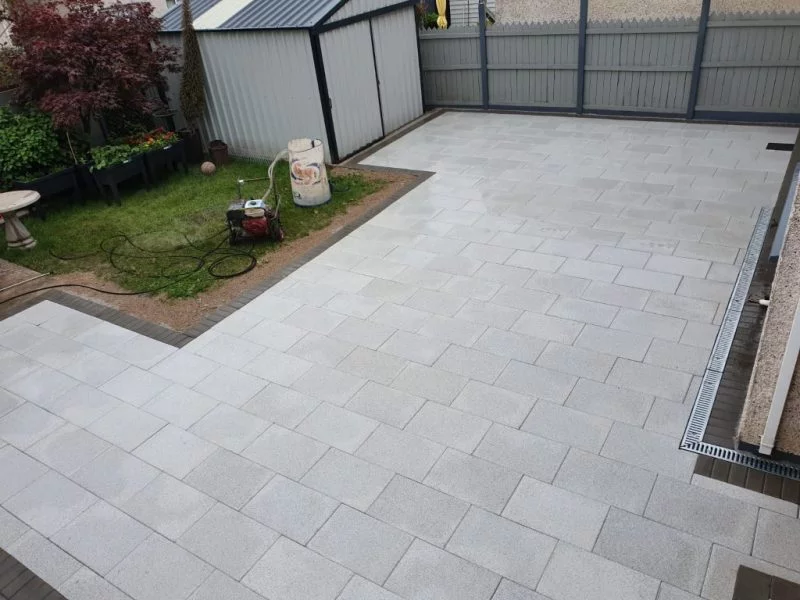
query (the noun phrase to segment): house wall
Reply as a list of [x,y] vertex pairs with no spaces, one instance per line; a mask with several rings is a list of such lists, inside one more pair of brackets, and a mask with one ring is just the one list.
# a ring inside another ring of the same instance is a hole
[[[328,147],[308,31],[263,31],[241,32],[214,31],[198,33],[205,73],[206,113],[202,125],[205,140],[220,139],[226,142],[233,155],[267,160],[286,148],[288,141],[295,138],[306,137],[322,139]],[[179,111],[180,74],[168,74],[170,106]],[[180,47],[180,36],[175,34],[161,34],[164,42]],[[185,124],[180,116],[177,125]]]
[[[478,25],[478,8],[479,0],[451,0],[448,2],[450,15],[450,21],[449,25],[452,27],[461,27],[474,25]],[[488,9],[493,11],[496,7],[496,0],[487,0],[486,4]]]

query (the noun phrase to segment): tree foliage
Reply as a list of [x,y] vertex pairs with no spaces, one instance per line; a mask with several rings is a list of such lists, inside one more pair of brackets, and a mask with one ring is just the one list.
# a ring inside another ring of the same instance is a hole
[[202,57],[196,31],[193,25],[193,20],[189,0],[183,0],[182,7],[182,23],[183,61],[180,98],[181,110],[191,130],[196,130],[198,121],[202,117],[205,103]]
[[13,22],[12,41],[21,52],[10,60],[20,82],[20,99],[34,102],[41,109],[51,114],[56,127],[82,126],[88,131],[92,118],[109,111],[127,110],[146,112],[152,107],[147,93],[154,85],[165,84],[164,69],[174,70],[174,51],[158,43],[160,20],[154,17],[152,4],[145,2],[104,6],[103,0],[41,0],[37,2],[13,2],[10,6],[10,17]]

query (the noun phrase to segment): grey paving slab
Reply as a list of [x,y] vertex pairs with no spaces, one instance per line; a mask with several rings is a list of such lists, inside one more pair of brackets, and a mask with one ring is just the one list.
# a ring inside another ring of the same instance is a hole
[[411,534],[438,546],[443,546],[451,536],[468,509],[468,503],[401,476],[395,476],[366,512]]
[[432,441],[386,425],[380,425],[361,446],[356,453],[358,457],[415,480],[422,481],[444,451],[444,446]]
[[268,422],[257,417],[252,414],[221,403],[191,427],[190,432],[210,442],[238,453],[250,444],[269,426]]
[[334,600],[353,575],[350,571],[286,538],[280,538],[256,564],[244,578],[243,583],[265,597],[289,600],[301,600],[312,598],[320,600]]
[[551,341],[536,361],[537,365],[546,368],[599,381],[604,381],[614,365],[616,357],[612,355],[599,353],[594,351],[561,344]]
[[279,534],[234,510],[218,503],[178,539],[178,544],[235,579],[240,579],[278,538]]
[[112,504],[119,506],[140,491],[159,475],[159,471],[155,468],[141,460],[117,448],[111,448],[88,463],[71,476],[72,480]]
[[759,514],[755,540],[752,555],[759,558],[795,571],[800,571],[800,539],[797,534],[800,529],[800,522],[795,518],[775,513],[768,510],[762,509]]
[[193,389],[220,402],[239,408],[267,386],[268,382],[260,378],[242,372],[226,366],[220,366],[219,368],[195,385]]
[[478,340],[473,343],[474,348],[497,355],[523,362],[533,364],[546,345],[546,341],[527,335],[496,329],[488,328]]
[[498,378],[495,384],[500,387],[523,394],[528,394],[536,398],[553,403],[562,404],[569,395],[577,380],[574,376],[564,373],[512,360]]
[[520,480],[521,474],[494,463],[451,449],[447,449],[425,478],[424,483],[439,490],[476,505],[497,513],[501,512]]
[[124,371],[103,384],[99,389],[134,406],[142,406],[171,385],[170,380],[135,366],[130,366]]
[[339,369],[352,375],[387,385],[403,370],[407,361],[381,352],[373,351],[362,347],[358,347],[338,365]]
[[186,483],[198,490],[236,509],[240,509],[249,500],[274,476],[273,472],[245,458],[224,449],[219,449],[196,467],[183,479]]
[[0,493],[0,502],[7,500],[47,473],[50,469],[10,445],[0,448],[0,479],[3,483]]
[[555,538],[589,550],[593,547],[608,512],[608,505],[528,477],[524,477],[503,511],[502,516]]
[[443,404],[450,405],[467,383],[468,378],[455,374],[411,362],[397,377],[392,383],[391,387],[425,399]]
[[368,382],[350,399],[345,408],[365,416],[402,429],[426,401],[421,398],[372,382]]
[[187,598],[203,580],[213,572],[213,568],[177,545],[157,535],[153,534],[129,555],[108,574],[108,580],[136,600],[163,600],[167,598],[182,599]]
[[103,576],[120,562],[150,535],[151,530],[119,510],[100,500],[50,538],[53,542],[96,572]]
[[350,581],[340,595],[337,600],[400,600],[400,597],[361,577],[356,575]]
[[603,600],[611,597],[621,600],[655,600],[659,585],[658,580],[596,555],[560,542],[536,590],[555,600],[572,600],[576,598],[587,600]]
[[243,410],[287,428],[292,429],[298,425],[319,403],[318,399],[285,387],[270,383],[246,403],[242,406]]
[[627,309],[621,309],[611,326],[611,328],[651,337],[657,337],[672,341],[679,340],[687,321],[683,319]]
[[302,479],[302,483],[319,491],[361,510],[366,510],[386,486],[392,478],[392,473],[381,467],[335,449],[330,449],[311,469]]
[[700,593],[711,548],[711,543],[624,511],[612,508],[604,524],[594,549],[595,553],[693,593]]
[[433,597],[443,600],[489,600],[499,582],[499,577],[494,573],[419,540],[415,540],[411,547],[386,583],[386,588],[412,600],[420,600]]
[[588,414],[584,412],[549,402],[538,402],[532,410],[521,429],[548,439],[596,453],[600,451],[611,429],[613,422],[608,419]]
[[83,567],[75,573],[66,581],[60,587],[62,593],[67,597],[81,598],[87,600],[130,600],[130,597],[109,583],[90,569]]
[[167,475],[162,473],[128,500],[121,505],[121,509],[169,539],[177,539],[208,511],[216,503],[210,497]]
[[0,440],[4,441],[21,449],[26,449],[60,428],[65,422],[61,419],[29,402],[21,405],[9,412],[0,419]]
[[178,351],[165,358],[149,370],[150,372],[190,388],[218,368],[218,364],[211,360],[185,351]]
[[70,475],[109,448],[110,444],[98,438],[90,433],[68,423],[27,449],[27,454],[66,476]]
[[667,368],[640,363],[623,359],[618,359],[605,382],[610,384],[647,394],[658,396],[672,401],[681,402],[685,395],[691,381],[691,374]]
[[580,379],[564,405],[588,413],[635,425],[642,426],[650,413],[653,402],[652,396],[638,392],[586,379]]
[[575,346],[608,355],[622,357],[637,361],[643,360],[652,342],[652,337],[645,335],[587,324],[584,328],[576,341]]
[[66,525],[97,501],[97,497],[56,472],[50,471],[34,481],[24,489],[4,502],[4,507],[15,516],[43,535],[50,536]]
[[7,548],[8,552],[18,559],[23,564],[51,586],[58,587],[80,569],[81,563],[37,532],[30,530],[23,535]]
[[262,597],[256,594],[238,582],[219,571],[214,571],[195,591],[190,597],[190,600],[216,600],[222,598],[229,600],[262,600]]
[[452,407],[480,416],[493,421],[515,427],[519,427],[529,413],[535,401],[532,397],[501,389],[476,381],[470,381],[465,387],[453,403]]
[[143,410],[180,428],[187,429],[207,414],[220,403],[216,400],[179,384],[174,384],[157,395],[143,406]]
[[412,542],[412,536],[374,518],[342,504],[308,544],[309,548],[378,584],[382,584],[389,575]]
[[277,425],[272,425],[243,452],[243,456],[260,464],[272,470],[294,479],[299,479],[321,458],[328,448],[325,444],[306,436]]
[[134,455],[179,479],[184,477],[217,450],[217,446],[181,429],[168,424],[135,450]]
[[472,507],[446,546],[448,551],[501,575],[530,587],[535,588],[556,545],[556,540],[486,511]]
[[647,312],[699,322],[710,323],[716,313],[718,306],[718,302],[654,292],[650,297],[644,308]]
[[643,514],[655,482],[657,475],[643,469],[572,448],[563,462],[553,483],[557,486],[637,514]]
[[325,366],[319,365],[314,365],[292,384],[292,388],[311,397],[342,407],[352,396],[358,390],[364,385],[366,379]]
[[121,405],[121,401],[93,387],[84,384],[80,384],[58,397],[49,407],[49,411],[78,427],[86,427],[98,419]]
[[6,548],[10,547],[13,543],[25,534],[30,528],[6,510],[0,508],[0,546]]
[[573,343],[580,333],[583,327],[583,323],[575,321],[552,316],[543,315],[526,312],[520,318],[512,327],[513,331],[542,339],[568,344]]
[[600,454],[604,456],[674,478],[683,481],[689,481],[693,472],[696,459],[694,454],[679,450],[674,438],[655,433],[622,423],[615,422]]
[[339,503],[334,499],[284,477],[277,475],[243,507],[243,513],[301,544],[306,544],[316,532],[335,510]]
[[460,318],[431,315],[424,320],[416,329],[419,334],[431,338],[464,346],[468,346],[472,344],[488,329],[486,325],[479,323],[470,322]]
[[758,510],[756,507],[705,489],[664,477],[658,478],[645,513],[645,517],[683,531],[703,538],[741,552],[749,553],[754,540]]
[[474,450],[492,423],[488,420],[459,410],[443,406],[435,402],[427,402],[417,413],[406,428],[407,431],[439,443],[468,453]]
[[309,436],[346,452],[354,452],[367,438],[378,425],[378,422],[355,412],[322,402],[316,409],[303,420],[297,428],[298,432]]

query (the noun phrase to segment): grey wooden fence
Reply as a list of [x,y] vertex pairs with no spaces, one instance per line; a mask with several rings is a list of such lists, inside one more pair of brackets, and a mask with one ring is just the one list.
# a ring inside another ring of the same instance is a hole
[[[485,52],[482,52],[482,30],[480,25],[419,33],[424,95],[426,106],[475,107],[612,114],[634,114],[744,121],[800,122],[800,13],[708,15],[708,1],[700,18],[635,21],[586,22],[585,36],[581,45],[581,21],[534,24],[497,25],[485,27]],[[703,60],[694,60],[699,49]]]

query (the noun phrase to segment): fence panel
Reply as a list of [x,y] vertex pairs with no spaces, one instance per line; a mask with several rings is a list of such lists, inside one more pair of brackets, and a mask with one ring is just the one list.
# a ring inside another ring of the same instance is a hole
[[573,108],[576,102],[578,55],[577,22],[548,24],[499,25],[487,30],[487,45],[489,80],[489,103],[495,106]]
[[796,113],[800,108],[800,14],[711,14],[702,66],[697,107],[698,111],[721,111],[767,113]]
[[686,113],[698,26],[698,19],[672,19],[652,22],[622,21],[590,22],[587,31],[585,97],[585,110],[634,111],[669,113]]
[[464,106],[481,106],[481,101],[479,32],[476,26],[420,33],[420,52],[422,64],[424,100],[427,106],[459,105]]
[[[426,105],[476,107],[505,108],[625,114],[633,112],[678,117],[723,119],[737,121],[773,121],[800,122],[800,13],[738,14],[710,14],[699,75],[696,106],[692,106],[692,78],[701,19],[695,16],[670,19],[587,21],[585,69],[579,73],[579,21],[547,23],[490,25],[486,29],[488,96],[483,99],[480,42],[480,26],[420,32],[420,49]],[[584,84],[583,106],[578,107],[580,81]]]

